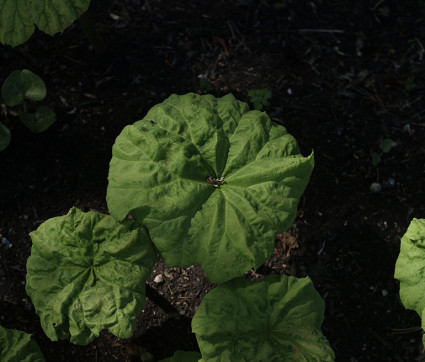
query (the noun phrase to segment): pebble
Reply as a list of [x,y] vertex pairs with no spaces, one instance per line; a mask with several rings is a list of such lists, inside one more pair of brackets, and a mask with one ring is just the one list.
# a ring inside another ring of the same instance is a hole
[[375,182],[370,185],[370,191],[375,192],[373,193],[377,193],[381,191],[382,191],[382,187],[380,183],[377,183]]
[[154,279],[154,282],[157,283],[161,283],[163,281],[163,277],[162,274],[158,274]]
[[3,246],[7,249],[11,248],[13,245],[6,237],[2,237],[1,242],[2,246]]

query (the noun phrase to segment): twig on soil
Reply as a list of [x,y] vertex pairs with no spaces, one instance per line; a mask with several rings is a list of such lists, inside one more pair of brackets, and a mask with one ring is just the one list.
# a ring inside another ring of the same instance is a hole
[[304,33],[338,33],[343,34],[344,32],[344,30],[336,29],[299,29],[295,31],[297,32]]

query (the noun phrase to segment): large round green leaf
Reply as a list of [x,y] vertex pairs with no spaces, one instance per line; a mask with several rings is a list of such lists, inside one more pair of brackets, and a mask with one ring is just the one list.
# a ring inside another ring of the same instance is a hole
[[76,208],[72,208],[67,215],[50,219],[45,222],[35,231],[30,234],[33,244],[30,257],[27,262],[27,279],[26,290],[31,299],[40,318],[42,326],[47,336],[53,340],[71,338],[71,342],[78,344],[88,344],[103,329],[107,329],[120,338],[128,338],[132,336],[136,318],[145,305],[145,282],[149,277],[156,259],[156,252],[144,229],[134,227],[131,221],[127,220],[122,224],[117,223],[113,217],[92,212],[85,213]]
[[[422,319],[422,328],[425,329],[425,219],[418,219],[414,218],[411,222],[404,236],[401,238],[400,253],[396,262],[394,277],[400,281],[400,298],[403,304],[407,309],[411,309],[416,311]],[[425,334],[422,339],[425,346]]]
[[0,0],[0,42],[7,45],[15,46],[23,43],[29,39],[35,28],[34,23],[41,30],[49,35],[53,35],[64,30],[74,21],[87,10],[91,0]]
[[188,94],[183,96],[173,95],[162,103],[152,108],[142,120],[125,128],[116,140],[110,165],[107,199],[109,210],[116,219],[123,220],[129,213],[147,227],[154,243],[169,266],[185,266],[201,264],[212,282],[224,282],[242,274],[251,268],[260,266],[269,256],[273,249],[275,233],[285,231],[294,220],[299,199],[307,184],[314,165],[313,155],[303,158],[294,138],[288,134],[285,128],[272,123],[266,114],[258,111],[249,111],[247,104],[237,101],[231,94],[219,99],[209,95]]
[[32,340],[30,334],[20,331],[12,329],[7,329],[1,326],[0,327],[0,362],[46,362],[36,342]]
[[192,321],[192,330],[196,335],[199,347],[204,361],[272,362],[329,361],[334,360],[334,354],[328,342],[321,332],[321,327],[324,317],[324,302],[315,289],[309,278],[298,279],[294,277],[270,275],[259,282],[252,283],[246,279],[239,278],[218,286],[207,294],[203,299]]

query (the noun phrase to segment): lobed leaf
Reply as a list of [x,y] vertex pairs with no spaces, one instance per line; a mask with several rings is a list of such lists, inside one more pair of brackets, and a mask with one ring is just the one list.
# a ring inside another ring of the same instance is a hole
[[196,336],[201,352],[204,361],[273,362],[286,361],[333,361],[334,353],[326,339],[322,334],[321,327],[324,317],[324,302],[313,286],[309,278],[298,279],[291,276],[269,275],[255,284],[246,279],[239,278],[218,286],[207,294],[203,299],[192,320],[192,331]]
[[0,361],[5,362],[46,362],[36,342],[32,340],[30,334],[20,331],[12,329],[7,329],[1,326],[0,327]]
[[7,44],[13,46],[19,45],[27,41],[30,37],[35,29],[35,25],[41,30],[49,35],[53,35],[64,30],[81,15],[87,10],[91,0],[0,0],[0,43]]
[[74,207],[64,216],[53,218],[46,221],[35,231],[30,234],[33,244],[27,264],[26,290],[31,299],[40,318],[42,326],[47,336],[53,340],[70,338],[73,343],[86,345],[97,336],[105,328],[120,338],[128,338],[132,336],[136,318],[145,305],[145,283],[150,274],[156,259],[156,252],[145,231],[129,220],[119,224],[112,217],[92,212],[85,213]]
[[153,107],[142,120],[124,128],[113,146],[113,156],[110,164],[107,200],[109,209],[113,217],[121,221],[129,214],[146,226],[155,245],[168,265],[183,267],[200,263],[212,282],[224,282],[242,274],[252,267],[256,268],[266,261],[273,250],[275,233],[285,231],[294,220],[299,199],[307,184],[314,165],[313,155],[303,158],[294,138],[288,134],[285,128],[272,123],[267,115],[258,111],[249,111],[247,104],[237,101],[231,94],[218,99],[210,95],[187,94],[183,96],[173,95],[160,104]]
[[[411,222],[404,236],[401,238],[400,253],[396,262],[394,277],[400,281],[400,298],[404,306],[408,309],[414,310],[418,313],[422,320],[422,328],[425,329],[425,241],[425,219],[418,219],[414,218]],[[425,335],[423,341],[425,346]]]
[[200,353],[199,352],[187,351],[176,351],[172,357],[169,357],[161,360],[160,362],[198,362],[201,358],[202,357]]

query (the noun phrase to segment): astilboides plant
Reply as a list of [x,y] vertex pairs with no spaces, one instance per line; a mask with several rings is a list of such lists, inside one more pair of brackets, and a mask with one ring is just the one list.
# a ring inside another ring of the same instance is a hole
[[324,314],[324,302],[314,288],[310,279],[271,275],[256,283],[240,278],[243,273],[264,263],[273,251],[275,233],[285,231],[295,218],[297,204],[313,169],[313,155],[303,157],[295,140],[284,127],[273,123],[265,113],[253,111],[230,95],[221,98],[189,94],[181,96],[173,95],[150,110],[142,120],[124,128],[114,144],[110,167],[107,201],[111,216],[72,208],[67,215],[47,220],[31,235],[33,246],[27,265],[27,279],[26,290],[39,314],[44,332],[53,340],[70,338],[72,343],[87,344],[104,328],[121,338],[131,337],[136,317],[143,309],[145,283],[156,260],[156,249],[169,266],[178,267],[201,264],[210,280],[220,284],[205,296],[192,321],[192,330],[196,335],[201,353],[178,351],[169,361],[189,360],[216,361],[331,361],[335,356],[320,329]]
[[[394,277],[400,281],[400,298],[403,305],[408,309],[416,311],[421,318],[422,322],[422,329],[425,329],[425,239],[425,219],[420,219],[414,218],[411,222],[406,232],[401,239],[400,248],[400,252],[396,262]],[[423,342],[425,347],[425,335],[423,335]]]
[[96,31],[88,11],[90,0],[68,0],[64,1],[48,0],[0,0],[0,43],[14,47],[25,43],[32,35],[36,27],[41,31],[52,36],[63,31],[67,28],[78,18],[83,30],[88,39],[93,46],[95,51],[100,54],[105,52],[106,46],[103,40]]

